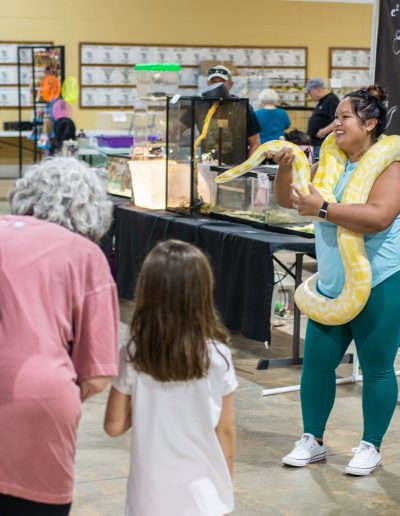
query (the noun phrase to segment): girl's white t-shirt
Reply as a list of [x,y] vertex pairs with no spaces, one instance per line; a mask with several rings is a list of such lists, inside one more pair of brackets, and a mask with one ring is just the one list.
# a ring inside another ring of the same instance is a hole
[[158,382],[145,373],[137,372],[127,360],[127,349],[125,345],[120,351],[119,375],[111,382],[117,390],[132,397],[132,424],[130,469],[127,486],[126,516],[221,516],[232,512],[234,508],[232,483],[226,462],[215,431],[220,418],[223,397],[233,392],[238,385],[229,348],[221,343],[209,343],[210,367],[206,378],[180,382]]

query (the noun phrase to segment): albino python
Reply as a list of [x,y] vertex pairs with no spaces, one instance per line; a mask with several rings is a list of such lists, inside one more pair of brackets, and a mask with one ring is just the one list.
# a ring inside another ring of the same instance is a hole
[[[357,316],[365,306],[371,291],[371,267],[365,250],[363,234],[352,232],[338,225],[337,239],[344,270],[345,280],[343,289],[339,296],[333,299],[323,296],[317,289],[318,272],[300,285],[295,292],[295,302],[303,313],[315,321],[328,325],[338,325],[347,323]],[[366,203],[371,189],[375,181],[385,168],[395,161],[400,161],[400,136],[387,136],[381,138],[364,154],[346,186],[341,203],[358,204]],[[306,156],[297,146],[289,142],[274,140],[261,145],[249,159],[240,165],[219,175],[215,180],[219,183],[230,181],[248,172],[264,160],[266,152],[275,153],[284,147],[290,147],[295,157],[292,168],[293,183],[301,188],[303,192],[308,193],[308,184],[310,180],[310,166]],[[333,191],[345,167],[347,159],[346,154],[336,145],[333,133],[325,139],[321,149],[321,158],[313,182],[326,202],[336,202]]]

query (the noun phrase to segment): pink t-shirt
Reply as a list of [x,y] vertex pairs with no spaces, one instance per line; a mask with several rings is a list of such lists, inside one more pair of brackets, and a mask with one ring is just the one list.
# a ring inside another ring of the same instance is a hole
[[54,224],[26,216],[0,216],[0,492],[44,503],[62,504],[70,502],[72,498],[74,460],[77,428],[80,416],[80,393],[77,382],[95,376],[107,376],[116,374],[118,357],[117,346],[118,303],[115,286],[106,260],[99,247],[85,238]]

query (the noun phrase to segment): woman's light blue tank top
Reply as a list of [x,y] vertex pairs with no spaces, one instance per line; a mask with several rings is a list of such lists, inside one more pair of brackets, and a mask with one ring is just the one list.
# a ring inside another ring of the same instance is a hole
[[[319,276],[318,287],[322,294],[332,297],[337,297],[343,289],[344,281],[344,272],[337,241],[337,225],[330,222],[315,222],[316,248],[317,260]],[[400,214],[387,229],[377,233],[364,234],[365,247],[371,265],[372,275],[372,288],[400,270]],[[335,188],[334,194],[338,202],[341,201],[345,188],[352,174],[358,163],[352,163],[348,161],[346,167]]]

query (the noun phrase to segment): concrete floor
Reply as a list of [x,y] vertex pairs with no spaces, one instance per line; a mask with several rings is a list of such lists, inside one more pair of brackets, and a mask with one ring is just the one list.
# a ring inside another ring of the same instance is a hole
[[[236,516],[286,515],[292,516],[313,514],[317,516],[366,515],[400,515],[400,449],[399,445],[400,423],[397,410],[385,439],[382,451],[384,466],[366,478],[347,477],[342,472],[351,456],[351,448],[358,444],[362,430],[361,407],[361,384],[345,384],[337,387],[337,397],[325,437],[328,454],[327,460],[304,468],[288,468],[281,465],[280,458],[289,451],[302,432],[299,396],[298,391],[266,397],[260,395],[262,389],[299,384],[301,368],[296,366],[259,371],[255,369],[259,358],[285,357],[291,354],[291,327],[289,323],[273,331],[272,348],[267,351],[263,344],[236,336],[232,338],[239,384],[235,397],[237,427],[238,433],[235,478]],[[104,393],[84,403],[78,439],[74,501],[71,516],[122,516],[123,512],[129,453],[129,434],[113,439],[107,437],[101,428],[108,393]],[[120,344],[126,341],[127,327],[132,307],[130,302],[121,302]],[[350,376],[352,368],[351,364],[342,364],[338,372],[340,376]],[[0,213],[8,211],[7,203],[0,201]]]
[[[286,335],[291,332],[286,327],[274,330],[273,346],[268,353],[261,344],[234,335],[233,340],[239,385],[235,398],[238,437],[235,476],[236,515],[241,516],[290,515],[379,515],[400,514],[400,450],[398,444],[400,422],[396,412],[382,450],[384,466],[366,478],[349,477],[343,474],[344,467],[351,457],[351,448],[358,444],[362,430],[361,407],[361,384],[345,384],[337,387],[337,398],[325,437],[328,454],[327,460],[302,469],[282,467],[279,459],[289,451],[302,432],[299,396],[298,392],[261,397],[262,388],[299,383],[300,367],[275,368],[264,371],[255,371],[259,357],[288,356],[291,342]],[[128,469],[129,434],[111,440],[102,432],[102,421],[107,394],[103,394],[85,403],[79,433],[76,473],[76,483],[72,516],[123,516],[125,486]],[[340,367],[340,376],[351,375],[352,365],[343,363]],[[121,307],[122,320],[126,320],[129,314],[130,305],[124,302]],[[121,322],[121,342],[125,341],[127,325]]]

